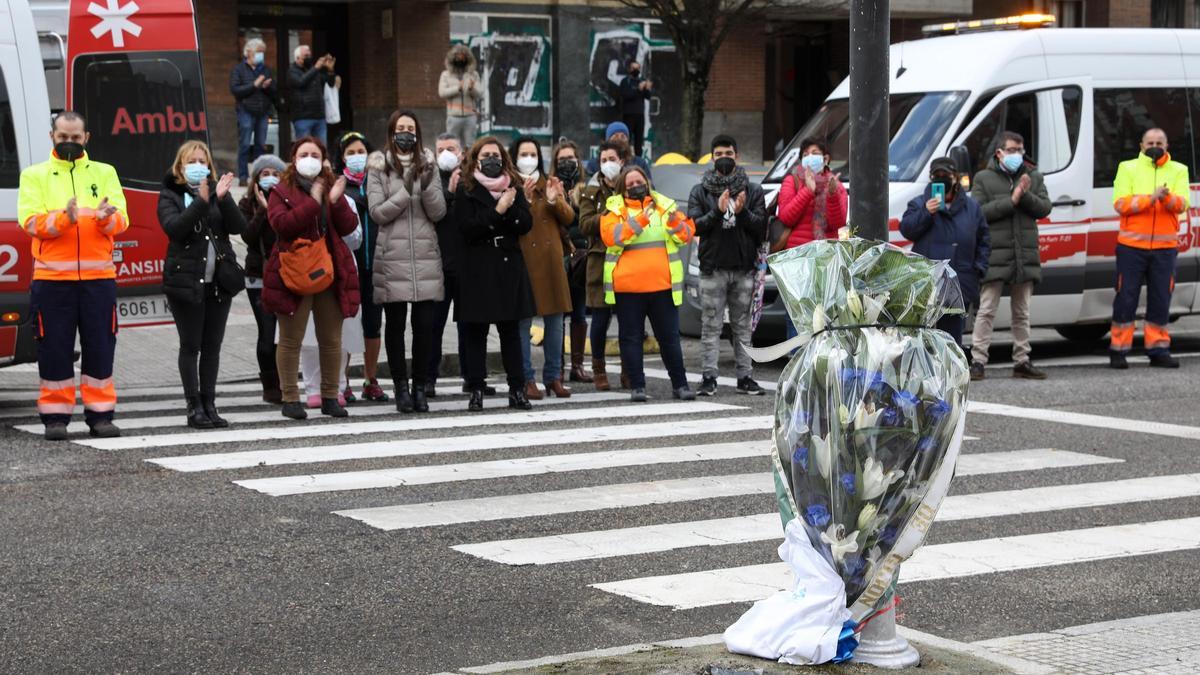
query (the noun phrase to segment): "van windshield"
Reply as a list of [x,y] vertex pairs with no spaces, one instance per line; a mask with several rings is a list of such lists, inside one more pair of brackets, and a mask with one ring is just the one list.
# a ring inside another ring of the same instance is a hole
[[[890,122],[889,177],[890,181],[905,182],[916,180],[939,142],[967,98],[967,92],[927,92],[922,93],[892,94],[890,98]],[[828,144],[831,170],[840,173],[843,181],[849,179],[850,171],[848,165],[850,120],[848,99],[838,99],[826,102],[800,130],[769,172],[764,183],[778,183],[798,161],[802,150],[799,143],[806,138],[822,139]]]

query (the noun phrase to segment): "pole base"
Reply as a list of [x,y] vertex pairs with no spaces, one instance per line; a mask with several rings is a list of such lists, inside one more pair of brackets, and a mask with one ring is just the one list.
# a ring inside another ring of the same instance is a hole
[[917,650],[896,633],[895,615],[893,607],[875,618],[862,630],[859,645],[855,650],[851,661],[886,669],[900,669],[917,666],[920,662],[920,656]]

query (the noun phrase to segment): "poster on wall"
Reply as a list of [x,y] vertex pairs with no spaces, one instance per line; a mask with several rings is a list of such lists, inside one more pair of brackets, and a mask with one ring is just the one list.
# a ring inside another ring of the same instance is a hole
[[608,124],[621,118],[619,107],[618,88],[629,60],[637,60],[653,84],[653,94],[646,104],[646,134],[644,153],[649,159],[679,145],[679,131],[682,120],[681,106],[677,103],[682,100],[682,84],[678,75],[678,61],[674,46],[670,40],[657,34],[663,28],[656,22],[634,22],[594,19],[592,23],[589,80],[590,129],[593,133],[590,150],[594,153]]

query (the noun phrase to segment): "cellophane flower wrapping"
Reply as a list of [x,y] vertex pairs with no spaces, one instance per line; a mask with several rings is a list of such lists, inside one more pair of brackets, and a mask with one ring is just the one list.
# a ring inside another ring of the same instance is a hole
[[[935,476],[941,472],[965,411],[969,371],[965,355],[947,333],[931,328],[944,314],[964,312],[960,290],[948,262],[930,260],[892,245],[855,239],[818,241],[770,256],[769,265],[793,323],[806,343],[795,351],[782,375],[776,398],[774,433],[779,504],[785,522],[800,519],[811,543],[845,581],[847,606],[855,605],[869,585],[877,588],[884,573],[888,587],[894,581],[895,565],[879,567],[922,505]],[[872,592],[868,604],[876,609],[891,596]]]

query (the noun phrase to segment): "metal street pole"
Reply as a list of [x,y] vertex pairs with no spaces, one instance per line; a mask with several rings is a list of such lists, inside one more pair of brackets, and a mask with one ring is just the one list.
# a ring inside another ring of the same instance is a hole
[[849,192],[849,224],[863,238],[888,241],[889,137],[888,95],[889,91],[890,0],[850,0],[850,40],[849,111],[851,123],[850,134],[849,168],[851,186]]

